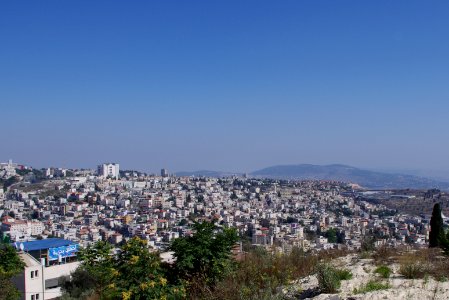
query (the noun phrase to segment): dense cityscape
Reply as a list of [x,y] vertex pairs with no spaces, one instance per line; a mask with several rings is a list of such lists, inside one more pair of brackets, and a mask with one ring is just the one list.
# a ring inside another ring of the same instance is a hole
[[[169,248],[173,241],[181,237],[188,237],[195,233],[192,225],[209,221],[220,228],[235,228],[239,238],[232,251],[237,259],[254,247],[262,248],[269,253],[283,253],[288,256],[295,249],[311,253],[327,250],[366,251],[383,247],[396,248],[407,246],[426,248],[429,242],[430,214],[412,215],[381,204],[380,199],[401,200],[413,200],[416,196],[409,190],[400,195],[400,191],[369,191],[354,183],[312,180],[295,181],[241,176],[233,176],[220,178],[187,176],[179,177],[169,174],[168,170],[162,169],[160,175],[148,174],[136,171],[122,171],[117,163],[102,163],[95,169],[74,169],[52,168],[36,169],[9,161],[1,164],[0,174],[3,186],[0,190],[1,235],[16,247],[32,274],[42,268],[55,271],[46,273],[45,285],[25,286],[23,290],[38,289],[31,299],[38,300],[41,292],[54,297],[62,294],[60,276],[68,276],[78,268],[81,263],[76,259],[78,250],[96,245],[100,241],[107,242],[117,249],[135,237],[143,241],[150,252],[157,252],[163,262],[172,263],[175,259]],[[425,200],[440,201],[446,194],[435,189],[425,191]]]
[[393,246],[401,244],[411,244],[426,245],[428,238],[430,216],[401,214],[381,204],[377,205],[366,201],[363,195],[381,194],[393,192],[366,191],[354,184],[319,181],[288,181],[239,177],[217,178],[171,177],[166,169],[161,170],[160,176],[148,175],[134,171],[119,171],[119,164],[102,164],[95,170],[71,170],[52,168],[37,170],[11,163],[3,163],[2,168],[3,179],[17,178],[17,182],[9,186],[1,195],[2,231],[15,242],[54,237],[72,240],[86,246],[101,239],[116,244],[136,235],[148,241],[148,245],[163,252],[172,239],[190,234],[188,225],[197,220],[215,220],[219,225],[237,228],[240,235],[251,244],[277,248],[282,251],[287,251],[296,245],[308,250],[338,248],[359,249],[365,237],[376,237],[376,245],[387,244]]

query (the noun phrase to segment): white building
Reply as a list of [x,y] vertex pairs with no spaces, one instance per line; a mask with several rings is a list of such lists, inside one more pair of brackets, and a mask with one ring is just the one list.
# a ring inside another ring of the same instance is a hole
[[46,178],[47,177],[51,178],[56,177],[65,177],[66,175],[67,170],[60,168],[47,168],[45,171]]
[[99,165],[97,170],[98,174],[98,176],[100,176],[104,178],[109,178],[107,177],[118,179],[119,177],[119,164],[115,163],[105,163],[100,165]]
[[12,220],[2,221],[1,227],[1,231],[6,234],[10,236],[11,240],[16,241],[26,239],[32,236],[37,236],[42,234],[45,228],[44,224],[39,221],[18,220],[10,221]]
[[18,166],[17,164],[12,162],[12,160],[10,160],[6,163],[0,163],[0,178],[8,178],[16,175],[16,168],[18,168]]
[[[12,280],[21,293],[21,300],[40,300],[55,299],[62,296],[60,277],[70,276],[70,274],[76,270],[80,263],[76,259],[76,252],[79,246],[70,241],[59,239],[47,239],[47,240],[28,242],[22,243],[20,247],[25,251],[20,251],[19,255],[25,264],[24,271]],[[58,253],[58,257],[54,256]]]

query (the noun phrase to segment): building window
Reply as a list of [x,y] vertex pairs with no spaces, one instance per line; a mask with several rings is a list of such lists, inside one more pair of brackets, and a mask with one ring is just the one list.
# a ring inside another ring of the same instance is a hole
[[39,294],[37,294],[36,293],[35,300],[39,300]]
[[[34,278],[34,271],[31,271],[31,278]],[[34,296],[34,295],[33,294],[33,296]]]
[[38,270],[35,270],[35,277],[38,277]]
[[31,300],[35,300],[35,295],[31,295]]

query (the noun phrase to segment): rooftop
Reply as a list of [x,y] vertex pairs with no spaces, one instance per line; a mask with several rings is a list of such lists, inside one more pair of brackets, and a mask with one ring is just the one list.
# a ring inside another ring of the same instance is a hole
[[21,252],[23,253],[19,253],[19,255],[23,261],[25,263],[26,267],[31,267],[40,266],[39,260],[38,262],[33,256],[32,256],[27,253]]
[[[26,251],[46,250],[46,249],[59,247],[77,244],[77,243],[72,241],[63,239],[55,238],[51,238],[47,239],[18,243],[15,243],[18,245],[23,244],[23,250]],[[14,243],[13,246],[15,246]]]

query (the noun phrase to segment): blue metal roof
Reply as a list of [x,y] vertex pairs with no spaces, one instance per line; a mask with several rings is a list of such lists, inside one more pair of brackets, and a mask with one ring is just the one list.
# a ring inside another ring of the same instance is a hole
[[76,244],[78,243],[72,241],[63,239],[55,238],[50,238],[46,239],[33,241],[13,243],[13,246],[17,245],[17,247],[19,247],[21,243],[22,243],[24,247],[24,251],[46,250],[50,248],[54,248]]

